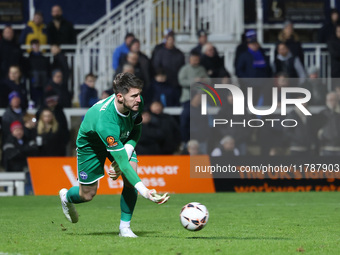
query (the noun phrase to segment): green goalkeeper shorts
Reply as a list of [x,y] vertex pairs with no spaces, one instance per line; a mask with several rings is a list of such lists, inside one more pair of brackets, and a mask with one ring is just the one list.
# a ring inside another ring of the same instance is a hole
[[[84,184],[92,184],[105,176],[105,171],[104,167],[107,156],[112,163],[113,158],[110,154],[104,153],[106,154],[98,154],[91,152],[81,151],[77,150],[77,165],[78,179],[79,183]],[[134,151],[131,157],[130,161],[138,163],[136,151]]]

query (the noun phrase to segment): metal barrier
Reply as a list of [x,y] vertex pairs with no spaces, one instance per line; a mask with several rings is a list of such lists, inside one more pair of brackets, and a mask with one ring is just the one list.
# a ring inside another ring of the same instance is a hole
[[23,172],[3,172],[5,173],[0,173],[0,187],[4,187],[8,190],[0,192],[0,196],[14,196],[12,195],[24,196],[25,194],[25,173]]

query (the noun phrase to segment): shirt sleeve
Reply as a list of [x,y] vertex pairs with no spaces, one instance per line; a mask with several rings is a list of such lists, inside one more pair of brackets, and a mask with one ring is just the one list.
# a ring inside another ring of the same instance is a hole
[[118,125],[112,121],[105,120],[101,120],[101,122],[97,132],[99,136],[104,143],[106,147],[106,149],[112,156],[117,163],[119,167],[123,174],[130,183],[134,186],[137,182],[141,181],[137,174],[130,164],[127,154],[123,145],[119,138],[120,134],[120,129]]
[[119,138],[120,136],[120,129],[118,125],[112,121],[110,121],[102,118],[99,120],[97,132],[100,138],[104,143],[106,147],[106,150],[110,152],[124,148],[122,143]]

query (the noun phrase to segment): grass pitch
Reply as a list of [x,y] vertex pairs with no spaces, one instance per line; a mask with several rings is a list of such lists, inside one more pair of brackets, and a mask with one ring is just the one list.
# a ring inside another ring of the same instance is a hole
[[[118,237],[118,227],[120,215],[119,202],[119,196],[96,196],[92,202],[76,205],[81,219],[77,224],[71,224],[64,217],[58,196],[50,197],[39,196],[15,197],[0,197],[0,254],[158,254],[172,254],[176,255],[185,254],[340,254],[340,193],[323,193],[228,193],[206,194],[173,195],[166,205],[156,205],[139,196],[132,224],[133,231],[141,237],[135,239],[123,238]],[[189,232],[180,225],[179,218],[179,212],[184,204],[196,201],[206,205],[210,214],[209,222],[205,228],[198,232]]]

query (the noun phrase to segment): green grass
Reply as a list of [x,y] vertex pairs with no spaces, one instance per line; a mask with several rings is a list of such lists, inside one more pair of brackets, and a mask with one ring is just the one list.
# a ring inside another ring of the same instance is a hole
[[[78,224],[71,224],[64,218],[58,197],[31,196],[25,197],[0,197],[0,254],[139,254],[263,254],[339,254],[340,248],[340,193],[228,193],[206,194],[173,195],[166,205],[157,205],[139,197],[133,219],[132,228],[140,237],[136,239],[118,238],[119,211],[119,196],[98,196],[89,203],[77,205],[80,218]],[[201,202],[206,205],[210,213],[210,218],[206,227],[198,232],[191,232],[184,229],[179,222],[179,211],[184,204],[195,201]]]

